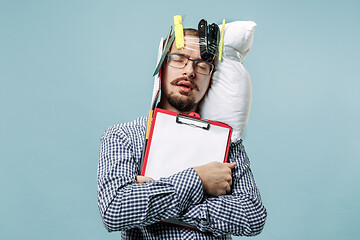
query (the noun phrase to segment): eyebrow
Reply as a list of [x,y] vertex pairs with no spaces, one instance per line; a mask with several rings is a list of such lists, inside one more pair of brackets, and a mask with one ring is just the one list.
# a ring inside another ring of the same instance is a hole
[[178,54],[186,57],[193,60],[200,61],[204,61],[201,57],[199,58],[194,59],[190,58],[191,57],[187,54],[180,53],[176,52],[172,52],[170,53],[177,54]]

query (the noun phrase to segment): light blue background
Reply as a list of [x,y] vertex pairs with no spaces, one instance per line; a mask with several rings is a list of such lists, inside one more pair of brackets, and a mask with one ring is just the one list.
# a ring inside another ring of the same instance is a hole
[[360,192],[359,187],[360,154],[357,146],[360,142],[360,81],[359,77],[360,61],[360,3],[356,1],[225,1],[198,1],[78,1],[30,1],[0,0],[0,159],[0,239],[42,239],[120,239],[120,232],[108,234],[102,224],[97,206],[96,187],[96,175],[100,136],[108,126],[133,119],[146,114],[150,104],[157,48],[160,37],[166,35],[175,14],[185,14],[184,27],[196,27],[201,17],[220,24],[223,17],[227,20],[254,20],[257,24],[253,47],[244,63],[252,77],[253,99],[251,114],[244,141],[263,201],[268,211],[268,219],[263,233],[255,238],[264,240],[343,239],[359,239]]

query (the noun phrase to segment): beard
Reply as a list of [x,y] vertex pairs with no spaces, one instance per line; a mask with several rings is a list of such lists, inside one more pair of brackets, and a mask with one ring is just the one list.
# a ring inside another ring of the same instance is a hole
[[[166,94],[166,98],[169,104],[180,112],[184,112],[187,113],[193,110],[196,105],[195,98],[194,96],[190,96],[190,93],[179,91],[180,95],[173,92]],[[181,81],[185,80],[191,83],[192,88],[196,91],[200,91],[198,86],[193,79],[190,79],[186,77],[180,77],[170,82],[171,85],[176,86]]]
[[195,99],[194,97],[185,96],[187,95],[185,94],[181,94],[181,96],[176,96],[175,94],[171,93],[166,96],[169,104],[180,112],[189,112],[196,106]]

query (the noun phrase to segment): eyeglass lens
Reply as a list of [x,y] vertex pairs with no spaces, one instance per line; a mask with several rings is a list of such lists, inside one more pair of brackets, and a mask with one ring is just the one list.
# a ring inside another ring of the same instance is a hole
[[168,65],[175,68],[183,68],[187,65],[189,60],[194,62],[194,67],[195,71],[201,74],[207,75],[211,74],[211,73],[213,66],[209,63],[205,61],[199,60],[193,60],[186,57],[182,55],[176,54],[168,54]]

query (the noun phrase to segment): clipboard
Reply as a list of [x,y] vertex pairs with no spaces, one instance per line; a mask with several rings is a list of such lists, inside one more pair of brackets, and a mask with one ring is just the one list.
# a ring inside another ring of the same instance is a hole
[[155,180],[172,175],[188,168],[203,165],[214,161],[221,162],[226,162],[227,160],[231,137],[232,129],[229,125],[215,121],[203,119],[198,115],[185,115],[159,108],[155,108],[151,125],[149,136],[141,169],[141,175],[151,177]]

